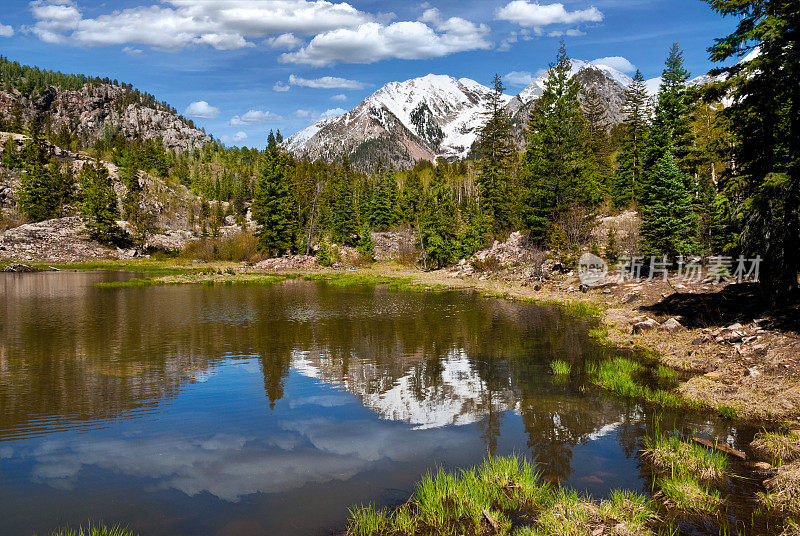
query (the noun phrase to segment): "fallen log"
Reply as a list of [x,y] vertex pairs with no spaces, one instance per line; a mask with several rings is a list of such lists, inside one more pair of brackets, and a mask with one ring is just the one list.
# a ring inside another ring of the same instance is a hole
[[748,459],[744,452],[735,449],[725,444],[714,442],[704,439],[696,437],[692,439],[697,443],[704,446],[727,454],[738,458],[744,460]]

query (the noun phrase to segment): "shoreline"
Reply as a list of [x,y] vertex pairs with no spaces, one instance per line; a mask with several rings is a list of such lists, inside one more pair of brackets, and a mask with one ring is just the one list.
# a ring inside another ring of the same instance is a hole
[[386,262],[356,267],[269,271],[259,271],[240,263],[202,263],[168,260],[117,261],[49,265],[45,263],[34,265],[42,269],[133,271],[147,274],[147,278],[102,286],[123,287],[175,284],[226,284],[243,283],[270,284],[286,278],[329,279],[343,286],[361,284],[385,284],[397,290],[429,291],[444,290],[473,290],[487,297],[522,301],[545,307],[557,307],[573,315],[597,318],[599,324],[589,333],[598,343],[622,350],[633,351],[653,362],[678,371],[689,378],[674,393],[690,405],[717,412],[727,418],[770,427],[781,425],[798,428],[800,421],[800,335],[793,331],[769,327],[766,318],[750,323],[701,327],[686,325],[683,318],[678,317],[679,324],[665,325],[665,321],[677,317],[658,310],[659,305],[677,297],[713,297],[726,291],[726,286],[676,289],[663,283],[631,283],[579,292],[577,277],[535,282],[500,272],[465,275],[446,270],[423,272],[412,267]]

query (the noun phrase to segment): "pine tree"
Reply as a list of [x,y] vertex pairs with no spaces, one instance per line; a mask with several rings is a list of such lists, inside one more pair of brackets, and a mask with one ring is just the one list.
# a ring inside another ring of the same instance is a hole
[[685,175],[679,170],[671,153],[667,152],[657,163],[653,174],[647,182],[642,211],[641,237],[644,256],[667,256],[674,259],[679,255],[687,255],[697,252],[697,216],[694,211],[691,195],[686,186]]
[[762,278],[776,299],[787,299],[798,287],[798,272],[800,268],[800,143],[800,76],[800,47],[797,30],[800,26],[800,8],[795,0],[707,0],[711,7],[723,16],[733,16],[739,19],[737,27],[730,35],[717,39],[710,51],[712,60],[719,61],[757,49],[758,54],[727,69],[728,85],[733,102],[725,111],[736,140],[733,157],[736,164],[736,177],[726,185],[727,200],[732,203],[739,198],[744,200],[731,207],[741,223],[741,245],[744,253],[752,257],[759,254],[764,260],[761,267]]
[[638,69],[625,93],[625,104],[623,110],[625,116],[622,145],[618,157],[618,164],[614,192],[614,201],[617,206],[626,206],[632,203],[637,203],[642,182],[645,142],[649,129],[650,107],[650,100],[648,96],[644,78]]
[[40,162],[36,161],[26,165],[20,181],[19,206],[27,218],[35,222],[51,219],[58,217],[62,206],[61,201],[62,197],[60,191],[62,180],[59,166],[56,161],[51,162],[45,167]]
[[388,171],[380,176],[371,198],[370,209],[370,221],[375,228],[384,230],[389,228],[397,222],[397,201],[398,195],[396,178],[394,172]]
[[587,175],[589,197],[587,200],[590,206],[595,206],[609,197],[613,179],[614,171],[611,153],[611,142],[608,132],[607,108],[600,95],[595,88],[591,88],[586,94],[583,106],[583,110],[587,127],[587,148],[589,153]]
[[344,158],[341,166],[335,174],[332,183],[332,199],[330,205],[330,226],[334,241],[348,245],[355,245],[358,236],[359,220],[355,186],[355,176],[348,159]]
[[487,239],[492,222],[490,217],[484,212],[479,191],[469,199],[461,212],[461,224],[456,239],[456,257],[460,259],[466,259],[472,255],[477,251],[486,247]]
[[421,178],[417,170],[412,170],[407,174],[401,190],[401,200],[402,222],[408,224],[414,224],[419,215],[424,195],[424,190]]
[[17,151],[17,144],[15,139],[10,135],[6,140],[3,147],[3,158],[2,162],[4,166],[10,170],[15,170],[20,168],[22,164],[22,160],[20,155]]
[[261,163],[255,189],[255,194],[252,207],[253,218],[258,225],[259,247],[270,255],[275,256],[283,255],[293,249],[296,241],[296,216],[289,187],[289,179],[287,169],[287,157],[280,148],[274,134],[270,131],[268,139],[268,145]]
[[331,249],[331,245],[327,234],[324,234],[320,241],[318,250],[316,256],[316,261],[319,265],[327,267],[333,265],[333,258]]
[[361,257],[371,262],[374,260],[374,243],[369,225],[365,223],[362,225],[357,246],[357,250]]
[[421,240],[421,247],[424,253],[427,267],[435,266],[441,268],[452,262],[454,254],[454,246],[456,231],[456,222],[455,218],[456,208],[451,189],[447,182],[443,167],[440,163],[435,169],[432,179],[425,196],[420,219],[419,229]]
[[97,160],[95,163],[88,162],[83,165],[79,175],[82,202],[81,211],[87,221],[86,225],[92,237],[100,242],[112,244],[119,244],[125,240],[124,232],[119,227],[116,222],[120,216],[117,197],[107,168]]
[[492,82],[493,91],[488,95],[485,127],[480,130],[474,153],[481,159],[477,180],[482,190],[481,198],[484,212],[490,217],[494,231],[498,232],[512,228],[516,223],[514,207],[515,207],[512,184],[512,170],[517,154],[512,135],[512,125],[510,116],[504,105],[503,94],[505,90],[500,77],[497,73]]
[[525,169],[527,184],[527,198],[524,206],[526,223],[533,239],[542,242],[547,238],[548,228],[557,215],[573,205],[595,197],[586,178],[587,165],[586,136],[586,123],[577,97],[582,86],[570,75],[571,61],[567,55],[565,46],[562,41],[556,62],[550,66],[543,95],[537,100],[531,113],[529,124],[529,138],[525,156]]
[[655,169],[656,164],[669,152],[672,154],[679,169],[688,176],[693,175],[692,156],[693,137],[690,125],[691,119],[691,111],[686,89],[686,83],[690,75],[683,65],[683,54],[676,42],[670,50],[662,76],[653,120],[647,141],[645,156],[645,169],[647,173]]

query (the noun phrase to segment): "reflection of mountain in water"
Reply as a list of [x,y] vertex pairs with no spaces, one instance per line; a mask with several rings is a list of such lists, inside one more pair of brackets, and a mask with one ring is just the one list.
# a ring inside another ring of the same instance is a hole
[[[419,429],[435,428],[450,425],[463,425],[478,422],[490,413],[507,411],[517,407],[517,394],[509,384],[498,390],[498,386],[490,387],[463,350],[453,350],[435,363],[436,375],[432,379],[425,369],[433,364],[425,361],[412,365],[409,371],[388,383],[385,372],[368,362],[351,363],[346,373],[342,376],[339,362],[329,356],[321,355],[314,356],[309,352],[298,353],[293,362],[294,369],[301,374],[342,386],[360,398],[363,404],[379,414],[383,419],[407,422]],[[341,382],[331,378],[342,378]]]

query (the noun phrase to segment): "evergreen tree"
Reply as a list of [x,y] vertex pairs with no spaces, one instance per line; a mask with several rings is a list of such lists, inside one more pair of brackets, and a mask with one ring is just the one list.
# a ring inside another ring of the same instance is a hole
[[526,223],[533,239],[542,242],[547,238],[549,226],[556,216],[574,204],[583,203],[594,197],[586,180],[587,158],[585,145],[586,135],[586,123],[578,101],[578,96],[581,86],[570,74],[571,62],[567,55],[565,46],[562,41],[556,62],[550,66],[543,95],[537,100],[531,113],[529,124],[529,138],[525,156],[527,187],[527,199],[524,207]]
[[416,222],[420,212],[424,196],[424,190],[422,181],[418,171],[415,168],[408,173],[402,187],[401,196],[401,203],[402,219],[403,223],[412,224]]
[[26,165],[20,181],[19,204],[21,210],[27,218],[35,222],[56,218],[60,215],[61,206],[61,171],[56,161],[51,162],[45,167],[38,160]]
[[330,241],[326,233],[321,239],[318,250],[316,256],[316,261],[319,265],[327,267],[331,266],[334,262]]
[[685,175],[678,169],[672,154],[668,153],[657,162],[653,175],[647,182],[642,211],[641,237],[644,256],[659,256],[666,255],[673,259],[680,255],[696,254],[697,217],[694,211],[691,195],[686,186]]
[[711,7],[721,15],[739,17],[738,25],[730,35],[717,39],[710,51],[712,60],[720,62],[755,49],[759,52],[727,69],[728,86],[733,102],[725,111],[737,143],[734,146],[735,178],[726,185],[726,197],[741,223],[741,245],[744,253],[752,257],[759,254],[764,260],[761,267],[761,276],[777,299],[786,299],[798,286],[798,272],[800,268],[800,143],[800,67],[800,44],[797,37],[800,24],[800,7],[795,0],[707,0]]
[[679,169],[688,176],[693,175],[692,157],[693,137],[690,125],[691,113],[686,88],[686,83],[690,75],[683,65],[683,54],[676,42],[670,50],[663,73],[656,104],[654,117],[647,140],[645,158],[645,169],[647,174],[655,169],[656,164],[669,152],[672,154]]
[[380,176],[376,187],[371,198],[370,211],[370,222],[378,229],[387,229],[396,223],[397,219],[397,200],[398,196],[397,187],[397,183],[395,175],[392,171],[388,171]]
[[86,225],[92,237],[101,242],[113,244],[118,244],[123,241],[125,237],[123,232],[116,223],[120,216],[117,198],[108,169],[97,160],[95,163],[89,162],[84,164],[79,175],[82,202],[81,211],[87,221]]
[[355,244],[358,234],[359,222],[357,202],[355,188],[355,176],[348,159],[344,158],[341,166],[334,175],[332,187],[332,199],[330,205],[330,226],[334,241],[351,246]]
[[611,153],[611,141],[608,133],[607,108],[600,95],[595,88],[591,88],[586,94],[583,106],[583,110],[587,127],[587,147],[589,155],[587,177],[589,197],[587,199],[589,206],[594,206],[607,199],[610,193],[614,172]]
[[456,257],[466,259],[472,255],[477,251],[486,247],[488,234],[492,223],[491,218],[487,216],[483,209],[483,205],[480,194],[476,192],[467,202],[463,210],[461,211],[462,217],[461,225],[456,238]]
[[17,151],[17,144],[15,139],[10,135],[6,140],[3,146],[3,158],[2,162],[4,166],[10,170],[15,170],[20,168],[22,164],[22,160],[20,155]]
[[362,225],[357,246],[357,250],[361,257],[369,261],[374,261],[374,243],[369,225],[365,223]]
[[142,207],[145,193],[143,187],[139,181],[138,169],[135,156],[131,151],[123,151],[117,158],[118,171],[120,180],[126,189],[122,202],[124,216],[128,222],[136,237],[140,241],[144,241],[147,233],[152,232],[155,226],[155,217]]
[[639,191],[641,187],[644,163],[644,152],[645,142],[649,128],[650,108],[650,100],[648,96],[644,78],[639,70],[637,70],[630,85],[626,90],[623,112],[625,116],[624,121],[622,145],[617,160],[618,165],[614,191],[614,201],[617,206],[625,206],[638,201]]
[[456,230],[456,222],[455,217],[456,209],[451,188],[447,183],[443,167],[440,163],[435,169],[432,179],[425,196],[420,219],[419,229],[421,240],[421,246],[425,258],[426,268],[434,267],[441,268],[453,261]]
[[268,145],[261,163],[255,189],[255,194],[252,207],[253,218],[258,225],[259,247],[270,255],[275,256],[283,255],[293,249],[296,241],[296,216],[289,187],[289,181],[287,169],[287,157],[278,145],[277,139],[271,130],[268,137]]
[[479,133],[475,148],[475,154],[481,159],[477,180],[482,192],[481,198],[484,212],[491,218],[493,228],[497,232],[512,228],[516,223],[512,182],[512,170],[517,153],[512,136],[512,125],[510,116],[504,105],[503,94],[505,90],[500,77],[497,73],[492,82],[493,91],[489,94],[487,102],[486,123]]

